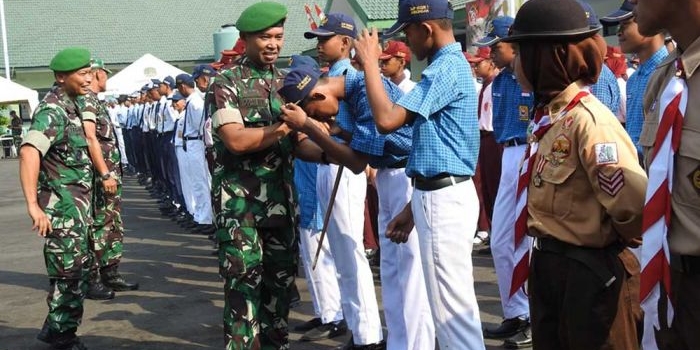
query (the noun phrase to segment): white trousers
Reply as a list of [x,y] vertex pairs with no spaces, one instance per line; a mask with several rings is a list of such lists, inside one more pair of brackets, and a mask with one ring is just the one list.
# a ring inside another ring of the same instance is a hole
[[184,203],[182,203],[187,211],[190,215],[194,215],[195,211],[195,203],[194,194],[191,187],[192,181],[190,172],[188,170],[188,165],[187,161],[189,160],[187,152],[185,152],[182,146],[175,146],[179,173]]
[[319,245],[320,231],[304,228],[300,228],[300,253],[302,260],[308,287],[310,293],[315,314],[325,324],[331,322],[340,321],[343,317],[342,309],[340,299],[340,291],[336,274],[335,262],[331,253],[329,244],[327,239],[324,240],[319,256],[316,269],[312,269],[312,266],[316,251]]
[[479,213],[479,201],[472,181],[465,181],[458,184],[431,191],[414,190],[411,202],[415,225],[418,235],[424,274],[438,341],[440,349],[461,350],[485,349],[482,331],[479,310],[475,294],[471,252]]
[[435,348],[435,329],[430,309],[421,260],[418,236],[414,230],[404,244],[393,243],[385,236],[387,224],[403,210],[410,200],[413,190],[404,169],[378,169],[375,181],[378,193],[378,231],[381,254],[380,272],[385,320],[388,331],[387,338],[387,350],[422,350]]
[[[212,220],[213,216],[211,202],[211,178],[205,156],[205,147],[203,141],[199,140],[191,140],[187,141],[187,151],[181,150],[184,157],[184,164],[181,165],[181,182],[183,189],[183,193],[185,187],[191,187],[192,196],[191,196],[193,212],[191,212],[196,222],[200,224],[212,224]],[[182,169],[184,168],[187,176],[183,177]]]
[[115,133],[117,138],[118,145],[120,152],[121,159],[121,163],[125,165],[128,164],[127,153],[126,153],[124,141],[122,128],[114,128]]
[[[493,214],[491,241],[490,245],[496,271],[504,318],[508,319],[521,316],[529,317],[529,303],[527,297],[522,289],[517,292],[511,297],[509,297],[513,271],[516,263],[514,249],[514,228],[517,215],[516,210],[516,203],[517,185],[521,163],[526,150],[526,145],[521,145],[504,148],[502,159],[502,168],[498,191]],[[532,238],[527,236],[528,245],[532,245]]]
[[[355,345],[362,345],[376,343],[383,339],[382,329],[375,292],[372,273],[364,251],[363,237],[364,221],[364,202],[367,188],[366,177],[365,173],[355,174],[348,169],[344,169],[330,217],[327,236],[338,274],[338,282],[342,299],[341,303],[344,316],[352,333]],[[319,165],[317,173],[317,194],[323,212],[327,212],[329,200],[335,180],[338,165]]]

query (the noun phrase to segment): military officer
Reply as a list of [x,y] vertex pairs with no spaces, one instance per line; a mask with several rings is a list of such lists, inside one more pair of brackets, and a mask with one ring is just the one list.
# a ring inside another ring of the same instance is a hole
[[45,239],[44,255],[50,286],[47,301],[49,311],[42,329],[37,338],[52,345],[54,349],[87,349],[75,334],[83,314],[83,301],[88,288],[87,280],[89,271],[88,232],[92,223],[91,209],[93,170],[79,110],[76,101],[79,96],[87,94],[93,77],[90,66],[90,52],[83,48],[73,47],[62,50],[55,55],[48,67],[54,71],[56,83],[35,110],[29,131],[20,149],[20,178],[28,212],[39,235]]

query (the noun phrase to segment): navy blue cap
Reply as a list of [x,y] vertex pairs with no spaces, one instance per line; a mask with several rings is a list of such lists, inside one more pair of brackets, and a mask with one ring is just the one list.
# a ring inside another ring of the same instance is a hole
[[148,91],[149,89],[149,84],[151,83],[148,83],[143,86],[142,87],[140,91],[143,93]]
[[586,2],[581,0],[577,0],[577,1],[581,6],[584,10],[588,21],[589,26],[591,29],[600,27],[600,23],[598,19],[597,15],[591,5]]
[[289,68],[294,69],[302,67],[307,67],[318,73],[320,76],[321,72],[320,67],[317,61],[310,56],[300,55],[293,55],[290,57]]
[[321,26],[314,30],[308,31],[303,34],[306,39],[311,39],[317,37],[328,37],[336,35],[345,35],[354,38],[357,36],[357,31],[355,23],[352,17],[342,13],[328,13],[321,23]]
[[165,84],[169,86],[172,90],[173,89],[176,87],[175,80],[172,76],[166,76],[161,82],[161,84]]
[[209,64],[201,64],[196,66],[195,66],[192,73],[192,79],[196,79],[201,76],[208,76],[210,77],[216,75],[216,70]]
[[176,83],[177,84],[186,84],[192,87],[194,86],[194,78],[190,75],[186,73],[184,73],[177,75],[175,79]]
[[605,25],[615,25],[622,21],[626,20],[633,17],[633,11],[636,5],[631,4],[628,0],[624,0],[622,4],[619,9],[605,16],[600,18],[600,22]]
[[175,101],[182,100],[186,98],[177,90],[175,90],[175,91],[171,97],[170,96],[170,100]]
[[454,19],[454,13],[451,2],[447,0],[403,0],[399,2],[398,20],[393,26],[384,32],[384,36],[392,36],[403,30],[404,27],[410,23],[420,23],[428,20],[441,19]]
[[277,91],[287,102],[297,104],[309,95],[311,91],[316,85],[320,77],[320,74],[309,67],[304,65],[291,70],[287,75],[284,80],[282,88]]
[[156,84],[156,87],[160,85],[161,83],[162,82],[158,79],[151,79],[152,82],[155,86]]
[[487,35],[473,44],[476,46],[490,46],[495,44],[499,42],[503,38],[507,37],[509,33],[510,28],[514,22],[514,18],[509,16],[500,16],[493,19],[491,23],[487,27]]

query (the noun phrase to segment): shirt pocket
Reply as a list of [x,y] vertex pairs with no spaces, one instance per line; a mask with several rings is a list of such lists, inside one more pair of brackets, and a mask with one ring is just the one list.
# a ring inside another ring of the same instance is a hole
[[566,217],[571,211],[573,202],[575,187],[570,180],[576,169],[574,165],[564,163],[554,167],[550,164],[546,164],[544,171],[540,174],[542,181],[542,189],[545,195],[541,197],[540,209],[557,217]]
[[691,129],[686,127],[682,130],[681,143],[678,154],[675,161],[674,184],[674,190],[673,192],[674,198],[683,204],[695,208],[700,208],[700,130]]

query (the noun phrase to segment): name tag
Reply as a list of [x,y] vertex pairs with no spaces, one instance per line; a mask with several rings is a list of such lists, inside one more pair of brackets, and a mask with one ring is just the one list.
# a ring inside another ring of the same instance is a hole
[[263,108],[268,106],[268,100],[263,98],[242,98],[240,101],[240,106],[244,108],[249,108],[253,109],[258,108]]

